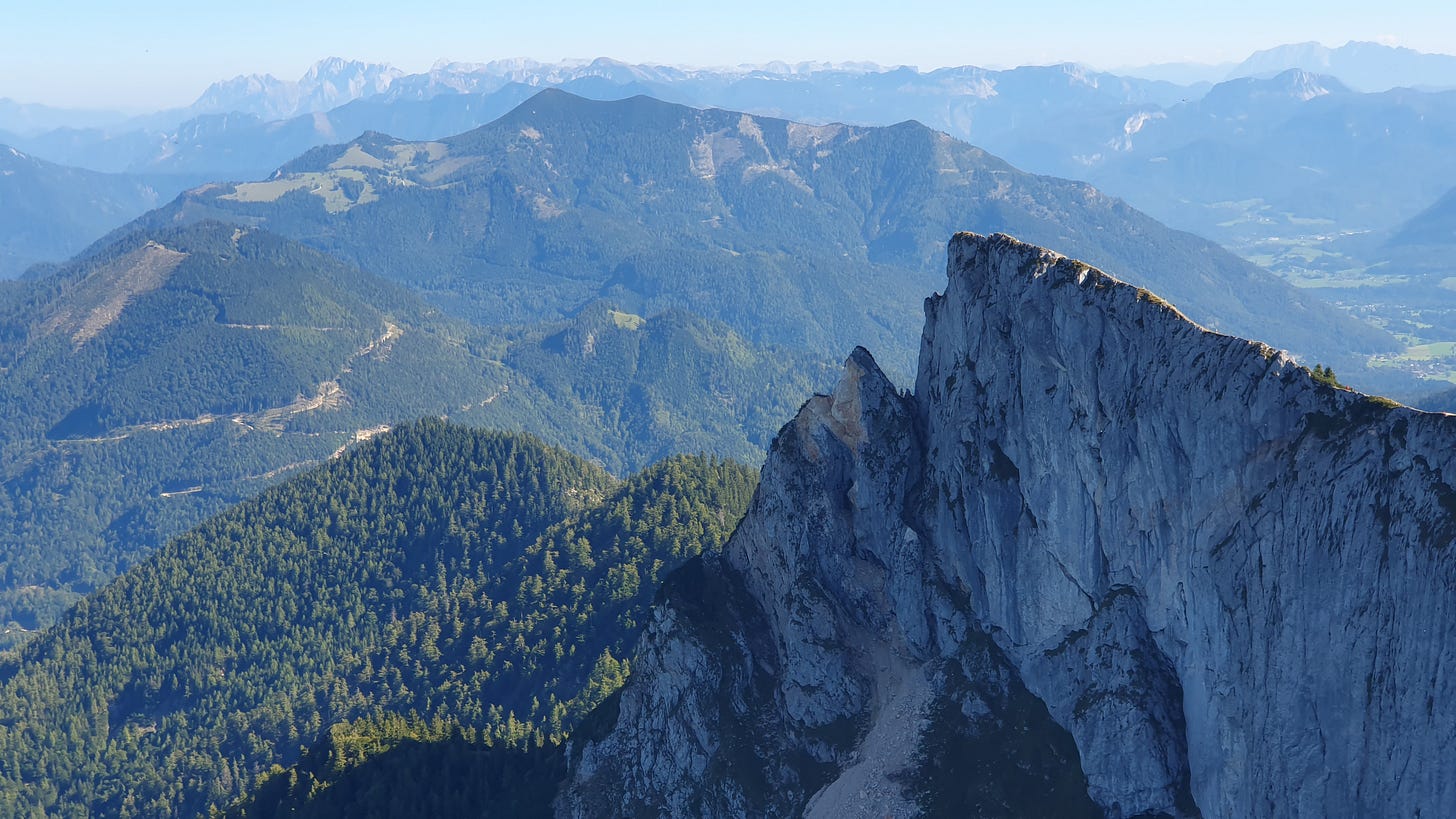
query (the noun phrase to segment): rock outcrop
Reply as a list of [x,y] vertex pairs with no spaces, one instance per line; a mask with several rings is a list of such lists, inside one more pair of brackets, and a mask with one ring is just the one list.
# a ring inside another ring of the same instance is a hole
[[577,734],[557,812],[566,815],[916,815],[1299,816],[1456,815],[1453,639],[1456,635],[1456,417],[1426,414],[1316,382],[1303,367],[1268,346],[1204,331],[1157,298],[1080,263],[1003,236],[958,235],[951,241],[947,292],[929,299],[915,393],[898,392],[863,349],[853,352],[834,394],[811,399],[773,445],[753,506],[721,556],[699,560],[668,581],[624,691]]

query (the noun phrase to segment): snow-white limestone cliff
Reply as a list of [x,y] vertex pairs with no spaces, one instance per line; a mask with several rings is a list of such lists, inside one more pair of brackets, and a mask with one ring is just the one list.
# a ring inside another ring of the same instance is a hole
[[1307,370],[1267,346],[1204,331],[1154,296],[1059,255],[1002,236],[959,235],[951,241],[947,291],[929,300],[915,393],[899,393],[864,350],[854,352],[833,395],[813,398],[774,443],[753,506],[722,555],[697,561],[668,581],[625,689],[577,733],[558,813],[695,815],[1135,815],[1274,816],[1456,815],[1456,680],[1449,668],[1456,653],[1456,417],[1425,414],[1313,381]]

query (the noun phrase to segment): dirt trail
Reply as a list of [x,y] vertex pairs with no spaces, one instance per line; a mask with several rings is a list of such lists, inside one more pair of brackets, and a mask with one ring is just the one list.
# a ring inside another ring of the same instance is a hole
[[[224,416],[208,413],[192,418],[143,423],[115,428],[108,435],[88,438],[67,439],[64,443],[102,443],[120,441],[142,432],[158,432],[210,424],[226,418],[234,423],[252,430],[280,433],[289,419],[300,414],[338,408],[347,400],[347,394],[337,379],[352,371],[353,364],[361,358],[377,352],[381,355],[387,355],[391,345],[404,334],[402,328],[391,322],[386,322],[385,331],[378,337],[373,339],[349,356],[337,376],[318,385],[313,396],[299,396],[287,404],[250,413],[240,413]],[[268,325],[253,325],[260,328]]]
[[[351,372],[354,364],[365,356],[387,357],[394,342],[403,336],[405,330],[391,322],[385,322],[385,331],[350,355],[336,377],[319,384],[312,396],[298,396],[287,404],[254,412],[225,415],[206,413],[194,418],[165,420],[119,427],[100,437],[66,439],[55,444],[113,443],[143,432],[162,432],[228,421],[248,430],[284,434],[289,419],[301,414],[336,409],[349,399],[338,379]],[[225,481],[229,484],[271,479],[287,472],[310,467],[341,456],[352,446],[387,432],[392,428],[388,423],[370,427],[329,433],[312,432],[310,436],[344,434],[349,438],[326,458],[305,460],[289,463],[263,473]],[[462,411],[489,405],[510,389],[504,383],[500,389],[478,402],[461,407]],[[204,491],[208,487],[200,485],[158,494],[163,498],[180,497]],[[283,329],[268,325],[228,325],[248,329]],[[309,328],[317,330],[332,330],[337,328]]]
[[349,358],[339,375],[351,373],[354,363],[360,359],[377,351],[381,360],[386,360],[394,342],[403,335],[403,329],[391,322],[386,321],[386,330],[380,337],[372,340]]
[[159,493],[159,497],[164,498],[170,498],[199,493],[204,489],[204,486],[199,484],[185,489],[167,492],[163,492]]
[[383,424],[365,429],[356,430],[348,441],[339,447],[329,456],[330,460],[340,457],[352,445],[363,442],[382,434],[389,432],[392,427],[387,424]]
[[273,330],[305,330],[324,333],[348,331],[349,328],[343,327],[261,324],[252,324],[228,322],[217,322],[217,325],[226,328],[264,331]]

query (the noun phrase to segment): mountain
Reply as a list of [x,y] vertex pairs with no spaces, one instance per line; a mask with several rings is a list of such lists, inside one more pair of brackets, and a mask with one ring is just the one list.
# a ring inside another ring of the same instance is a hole
[[[774,106],[792,102],[797,117],[814,117],[803,105],[825,106],[821,115],[837,120],[883,122],[906,118],[903,105],[915,110],[952,103],[963,111],[985,104],[991,113],[1012,106],[1032,109],[1050,104],[1060,107],[1065,99],[1100,99],[1119,103],[1178,100],[1182,90],[1170,83],[1121,77],[1070,63],[997,70],[966,66],[923,72],[908,66],[884,67],[872,64],[785,63],[729,68],[689,68],[649,64],[631,64],[606,57],[588,61],[538,62],[530,60],[501,60],[480,64],[440,62],[423,74],[397,75],[375,94],[391,101],[422,101],[439,95],[492,93],[514,83],[535,88],[561,88],[589,96],[603,91],[620,96],[643,94],[685,103],[742,108],[745,100],[754,100],[755,113],[772,114]],[[221,113],[229,110],[259,113],[264,100],[279,96],[262,77],[234,79],[241,92],[228,104],[194,105],[192,113]],[[867,120],[856,119],[856,112],[876,112]],[[1043,99],[1023,91],[1035,87]]]
[[1101,161],[1084,169],[1089,179],[1120,193],[1174,223],[1236,242],[1240,231],[1263,238],[1268,232],[1261,222],[1280,232],[1382,229],[1411,216],[1456,181],[1456,166],[1442,148],[1456,131],[1456,92],[1432,94],[1401,90],[1377,94],[1355,94],[1333,79],[1294,70],[1269,79],[1232,80],[1214,87],[1203,99],[1150,114],[1119,151],[1106,153]]
[[1266,78],[1232,79],[1215,85],[1198,101],[1197,108],[1210,119],[1237,130],[1231,121],[1241,119],[1268,120],[1287,117],[1301,103],[1332,94],[1347,94],[1351,92],[1338,78],[1296,69],[1291,69]]
[[[1404,89],[1375,94],[1354,93],[1332,79],[1294,70],[1269,79],[1236,79],[1215,87],[1202,99],[1163,110],[1149,110],[1128,121],[1125,137],[1080,168],[1079,175],[1172,226],[1205,235],[1298,285],[1315,291],[1419,345],[1450,340],[1446,330],[1434,328],[1422,300],[1432,295],[1425,286],[1407,287],[1406,261],[1382,241],[1456,184],[1456,159],[1447,148],[1456,137],[1456,92],[1422,93]],[[1378,380],[1363,382],[1373,387],[1409,391],[1411,387]],[[1389,369],[1420,375],[1426,370],[1407,361]],[[1065,155],[1080,153],[1074,146],[1066,146]]]
[[[209,179],[258,179],[301,152],[372,130],[411,140],[433,140],[488,123],[537,89],[552,86],[595,99],[622,99],[637,94],[700,107],[714,106],[806,122],[881,125],[913,119],[975,144],[1026,170],[1088,181],[1168,224],[1213,239],[1297,285],[1348,291],[1353,280],[1370,289],[1336,294],[1351,310],[1393,327],[1421,323],[1403,307],[1404,298],[1381,292],[1386,274],[1365,275],[1370,263],[1341,249],[1348,236],[1395,227],[1456,182],[1448,145],[1456,96],[1403,90],[1362,95],[1329,74],[1324,62],[1220,84],[1179,85],[1102,72],[1072,64],[991,71],[968,65],[929,72],[876,66],[778,65],[705,70],[598,61],[552,64],[508,60],[484,65],[445,64],[391,81],[387,90],[338,108],[275,121],[254,115],[217,114],[108,129],[67,130],[11,139],[16,147],[53,161],[108,171],[201,175]],[[1078,128],[1048,128],[1047,122],[1077,121]],[[1379,387],[1406,389],[1395,381],[1377,380]]]
[[1432,715],[1456,693],[1443,668],[1456,632],[1452,540],[1456,535],[1456,418],[1419,412],[1330,385],[1268,346],[1203,330],[1159,298],[1080,263],[1012,239],[961,234],[951,241],[946,292],[929,300],[915,392],[900,392],[862,348],[851,355],[834,393],[811,400],[775,442],[748,513],[720,554],[693,561],[667,580],[624,687],[573,739],[558,815],[855,813],[965,815],[1444,815],[1456,808],[1456,786],[1447,767],[1407,764],[1437,755],[1456,738],[1456,724]]
[[1237,64],[1232,62],[1220,63],[1176,62],[1169,62],[1132,66],[1126,66],[1110,69],[1111,73],[1123,76],[1166,82],[1192,87],[1214,84],[1229,77],[1229,73]]
[[[394,77],[383,90],[338,97],[335,103],[296,103],[297,87],[270,77],[240,77],[214,86],[196,105],[104,127],[73,127],[15,137],[17,146],[54,161],[106,171],[173,172],[179,167],[211,169],[213,178],[244,179],[264,173],[308,148],[333,143],[372,130],[412,139],[435,139],[484,125],[508,109],[486,101],[505,96],[518,103],[542,88],[557,88],[585,97],[612,101],[640,95],[701,107],[715,106],[804,121],[884,125],[912,118],[993,149],[1018,163],[1036,162],[1040,141],[1027,136],[1053,113],[1078,119],[1120,111],[1119,124],[1135,106],[1168,106],[1195,93],[1173,84],[1116,76],[1073,64],[993,70],[967,66],[921,73],[913,68],[822,64],[752,66],[729,69],[689,69],[652,65],[632,65],[600,57],[593,61],[550,64],[516,60],[477,64],[439,63],[427,73]],[[202,119],[215,137],[193,142],[186,133],[198,129]],[[229,126],[225,135],[215,131],[219,120]]]
[[[1398,359],[1376,358],[1390,366],[1403,366],[1427,374],[1429,384],[1449,384],[1456,375],[1456,356],[1448,345],[1456,336],[1456,235],[1456,190],[1447,191],[1415,216],[1388,229],[1346,236],[1330,244],[1329,250],[1363,272],[1363,276],[1331,281],[1325,291],[1344,301],[1362,300],[1380,309],[1383,327],[1408,339],[1411,345]],[[1451,406],[1450,397],[1433,399],[1419,391],[1412,391],[1409,397],[1414,405],[1434,411],[1447,411]]]
[[493,120],[536,93],[531,87],[513,84],[488,93],[443,95],[421,100],[387,100],[377,96],[349,102],[331,110],[273,120],[251,113],[212,113],[195,116],[160,130],[58,129],[30,137],[10,136],[18,148],[40,153],[52,161],[110,173],[144,174],[158,179],[158,187],[165,190],[163,202],[192,186],[219,179],[244,180],[267,176],[283,164],[314,147],[334,143],[377,129],[407,138],[426,139],[462,132]]
[[[306,149],[372,130],[414,140],[435,139],[489,122],[537,88],[558,87],[593,98],[620,99],[640,92],[677,103],[733,109],[809,122],[842,122],[881,125],[912,118],[978,145],[1027,170],[1088,181],[1169,225],[1213,239],[1298,286],[1318,289],[1356,314],[1403,333],[1424,323],[1405,294],[1389,291],[1391,260],[1347,252],[1350,237],[1394,228],[1456,182],[1449,145],[1456,120],[1456,94],[1402,90],[1362,95],[1332,76],[1296,68],[1211,86],[1180,86],[1103,73],[1071,64],[994,71],[967,66],[922,73],[908,68],[805,65],[706,70],[634,65],[603,59],[586,63],[552,64],[512,61],[481,65],[444,64],[391,82],[388,90],[331,111],[272,122],[249,115],[212,115],[152,132],[62,131],[21,140],[16,146],[56,161],[116,171],[205,174],[210,178],[256,179]],[[1358,379],[1374,388],[1413,393],[1420,370],[1404,364]],[[1416,332],[1410,340],[1419,345],[1444,340]],[[1047,122],[1078,121],[1078,128],[1048,128]]]
[[1399,88],[1456,89],[1456,55],[1423,53],[1408,48],[1389,46],[1373,42],[1351,41],[1337,48],[1329,48],[1315,42],[1284,45],[1256,52],[1232,70],[1228,77],[1267,77],[1292,69],[1334,75],[1352,87],[1365,91],[1376,92]]
[[202,116],[180,124],[161,150],[130,158],[129,168],[151,172],[209,174],[215,179],[253,179],[267,176],[287,162],[317,146],[336,143],[376,129],[409,138],[424,139],[461,132],[493,120],[528,98],[534,91],[526,86],[511,85],[488,94],[443,96],[420,101],[385,101],[374,97],[357,100],[325,112],[272,121],[252,115],[225,114]]
[[[191,186],[215,178],[243,179],[267,173],[283,161],[311,147],[354,136],[367,128],[333,132],[326,119],[315,121],[324,112],[381,95],[401,73],[390,66],[331,58],[319,61],[297,82],[283,81],[269,75],[245,75],[210,85],[193,105],[129,118],[100,116],[86,112],[55,112],[55,116],[9,117],[4,101],[0,101],[0,139],[50,161],[110,173],[122,172],[163,176],[191,175]],[[169,199],[186,185],[168,192]]]
[[1007,229],[1059,243],[1180,301],[1199,320],[1213,327],[1264,334],[1285,347],[1337,362],[1353,375],[1367,353],[1394,346],[1391,340],[1201,239],[1172,231],[1087,185],[1022,173],[991,155],[913,122],[884,128],[804,125],[721,110],[698,110],[642,98],[603,104],[548,90],[488,126],[434,143],[408,143],[378,134],[305,154],[267,181],[200,188],[144,218],[143,226],[209,217],[265,226],[414,287],[448,310],[485,323],[557,317],[605,295],[636,314],[680,306],[726,323],[751,340],[816,352],[863,342],[881,345],[892,368],[908,373],[918,303],[933,287],[937,237],[959,227]]
[[60,108],[34,103],[21,103],[8,98],[0,98],[0,130],[25,135],[35,134],[60,128],[98,127],[120,124],[127,118],[119,112]]
[[[212,178],[252,179],[304,150],[374,130],[409,139],[435,139],[487,123],[507,107],[484,101],[504,93],[518,103],[528,90],[552,87],[599,99],[620,99],[640,94],[699,107],[719,107],[806,122],[881,125],[913,119],[980,146],[1027,170],[1090,180],[1152,209],[1156,217],[1228,241],[1219,226],[1232,222],[1264,239],[1281,236],[1305,223],[1283,221],[1284,212],[1306,219],[1309,204],[1319,208],[1326,199],[1353,207],[1372,191],[1363,187],[1343,192],[1338,183],[1347,172],[1365,178],[1359,162],[1309,163],[1300,181],[1298,163],[1278,170],[1267,187],[1244,169],[1268,166],[1260,149],[1221,162],[1217,155],[1203,160],[1206,167],[1230,167],[1245,184],[1234,198],[1191,203],[1223,211],[1193,223],[1188,207],[1145,194],[1138,180],[1164,154],[1134,150],[1163,129],[1182,135],[1195,151],[1208,140],[1198,127],[1212,124],[1186,105],[1201,101],[1210,84],[1183,85],[1097,71],[1079,65],[1027,66],[998,71],[966,66],[921,72],[905,67],[807,65],[687,69],[602,60],[552,64],[516,60],[479,65],[443,63],[425,73],[396,77],[381,91],[358,97],[351,112],[312,110],[287,117],[263,112],[269,94],[260,86],[255,97],[179,112],[172,118],[83,131],[63,130],[12,139],[15,146],[52,161],[109,171],[166,172],[207,170]],[[1366,155],[1403,157],[1404,163],[1378,161],[1380,172],[1402,185],[1449,182],[1440,163],[1427,168],[1425,153],[1401,154],[1402,142],[1433,112],[1417,110],[1413,119],[1396,110],[1352,110],[1319,125],[1328,130],[1286,134],[1272,147],[1276,164],[1304,147],[1351,142]],[[1267,134],[1284,122],[1280,109],[1231,111],[1251,135]],[[1333,74],[1329,60],[1299,60],[1249,74],[1268,80],[1291,70],[1314,75]],[[1415,214],[1403,192],[1378,199],[1364,214],[1378,219],[1395,204],[1393,222]],[[1322,188],[1292,202],[1280,190],[1288,181]],[[1229,207],[1251,200],[1261,206],[1241,219],[1229,219]],[[1131,150],[1135,167],[1101,174],[1102,165],[1116,165]],[[1066,119],[1082,123],[1078,129],[1049,129],[1046,123]],[[1419,94],[1405,93],[1402,104],[1427,109]],[[1161,129],[1163,119],[1181,119],[1182,127]],[[1372,227],[1351,221],[1335,227],[1346,230]],[[1389,129],[1395,139],[1371,141]],[[1226,135],[1201,150],[1219,149]]]
[[717,550],[745,508],[755,482],[752,471],[731,462],[703,457],[674,457],[620,482],[586,461],[525,436],[491,433],[430,421],[403,426],[224,513],[175,540],[86,601],[0,667],[0,796],[13,812],[55,815],[196,816],[232,801],[273,765],[293,765],[302,747],[343,738],[338,722],[414,720],[427,730],[449,720],[462,740],[503,749],[555,743],[618,685],[661,576],[700,552]]
[[215,513],[406,419],[446,415],[460,422],[534,432],[622,474],[679,452],[704,452],[758,461],[782,418],[829,378],[823,364],[808,355],[753,345],[722,325],[679,311],[643,317],[599,304],[567,320],[492,331],[448,318],[400,287],[266,231],[209,223],[129,234],[38,280],[0,289],[0,620],[9,644],[48,624],[81,594],[92,591],[169,538]]
[[[165,132],[145,129],[86,127],[63,127],[28,136],[6,133],[0,138],[17,149],[50,162],[104,173],[119,174],[146,167],[153,158],[165,155],[173,138]],[[167,194],[168,199],[181,190],[209,180],[200,178]]]
[[[883,125],[911,118],[976,144],[1026,170],[1088,181],[1169,225],[1213,239],[1298,286],[1322,288],[1352,311],[1394,328],[1421,324],[1400,295],[1382,292],[1389,276],[1341,248],[1349,236],[1395,227],[1456,182],[1449,145],[1456,95],[1402,90],[1362,95],[1331,75],[1324,62],[1233,80],[1218,87],[1178,85],[1101,72],[1071,64],[992,71],[968,65],[929,72],[876,66],[776,65],[709,70],[626,64],[601,58],[590,62],[549,64],[513,60],[481,65],[446,64],[392,81],[387,90],[332,111],[275,121],[249,115],[210,115],[184,123],[156,121],[144,131],[66,130],[12,141],[17,147],[50,160],[110,171],[205,174],[209,179],[256,179],[304,150],[372,130],[414,140],[436,139],[487,123],[534,89],[553,86],[592,98],[619,99],[639,94],[698,107],[714,106],[806,122]],[[1395,369],[1380,374],[1371,386],[1410,391],[1410,374]],[[1076,121],[1078,128],[1047,127],[1060,121]],[[1442,340],[1416,335],[1420,343]]]
[[1389,244],[1402,247],[1423,246],[1449,247],[1456,244],[1456,187],[1444,194],[1429,207],[1397,228],[1389,240]]
[[1045,147],[1032,167],[1041,171],[1078,176],[1119,195],[1174,226],[1197,231],[1253,257],[1264,255],[1255,243],[1305,234],[1330,234],[1387,228],[1410,216],[1456,181],[1456,168],[1441,148],[1451,137],[1456,119],[1456,92],[1424,93],[1404,89],[1380,93],[1356,93],[1335,77],[1294,69],[1266,78],[1239,78],[1218,84],[1203,95],[1170,105],[1106,111],[1090,116],[1084,131],[1044,135]]
[[462,132],[493,120],[530,97],[535,90],[523,85],[510,85],[488,94],[442,96],[420,101],[407,100],[387,101],[375,97],[353,101],[327,112],[306,114],[282,120],[268,120],[253,114],[207,114],[187,120],[166,133],[141,139],[125,134],[118,136],[99,131],[77,136],[71,144],[56,145],[58,135],[51,134],[35,139],[56,155],[87,162],[84,156],[115,151],[115,169],[156,174],[203,176],[212,179],[252,179],[265,176],[313,147],[334,143],[374,130],[387,131],[408,138],[425,139]]
[[185,112],[191,116],[234,113],[252,114],[268,120],[275,120],[327,110],[355,100],[384,93],[402,73],[391,66],[331,57],[317,62],[296,82],[282,81],[270,75],[244,75],[211,85]]
[[395,100],[424,100],[440,95],[490,93],[512,84],[530,86],[536,88],[565,86],[578,83],[619,87],[634,86],[660,92],[675,84],[743,74],[744,69],[699,69],[647,64],[631,64],[605,57],[589,60],[564,60],[553,64],[529,59],[504,59],[478,63],[440,60],[425,73],[403,76],[395,82],[386,96]]
[[297,106],[298,88],[296,83],[289,83],[267,74],[261,75],[241,75],[211,84],[194,103],[190,110],[201,114],[236,113],[255,114],[260,111],[269,112],[281,109],[292,113]]
[[62,261],[109,231],[165,201],[147,180],[131,176],[113,175],[57,165],[34,158],[11,147],[0,145],[0,278],[14,278],[36,263]]

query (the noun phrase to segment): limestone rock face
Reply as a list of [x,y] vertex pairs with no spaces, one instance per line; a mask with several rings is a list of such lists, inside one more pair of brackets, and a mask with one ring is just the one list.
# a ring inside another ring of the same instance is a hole
[[910,815],[914,814],[1260,816],[1456,815],[1456,690],[1451,664],[1456,626],[1456,417],[1424,414],[1314,382],[1304,368],[1267,346],[1203,331],[1154,296],[1059,255],[1003,237],[960,234],[951,241],[946,293],[929,299],[915,393],[899,393],[864,350],[855,350],[833,395],[813,398],[777,438],[749,513],[721,555],[695,562],[668,582],[622,694],[577,735],[557,811],[564,815]]

